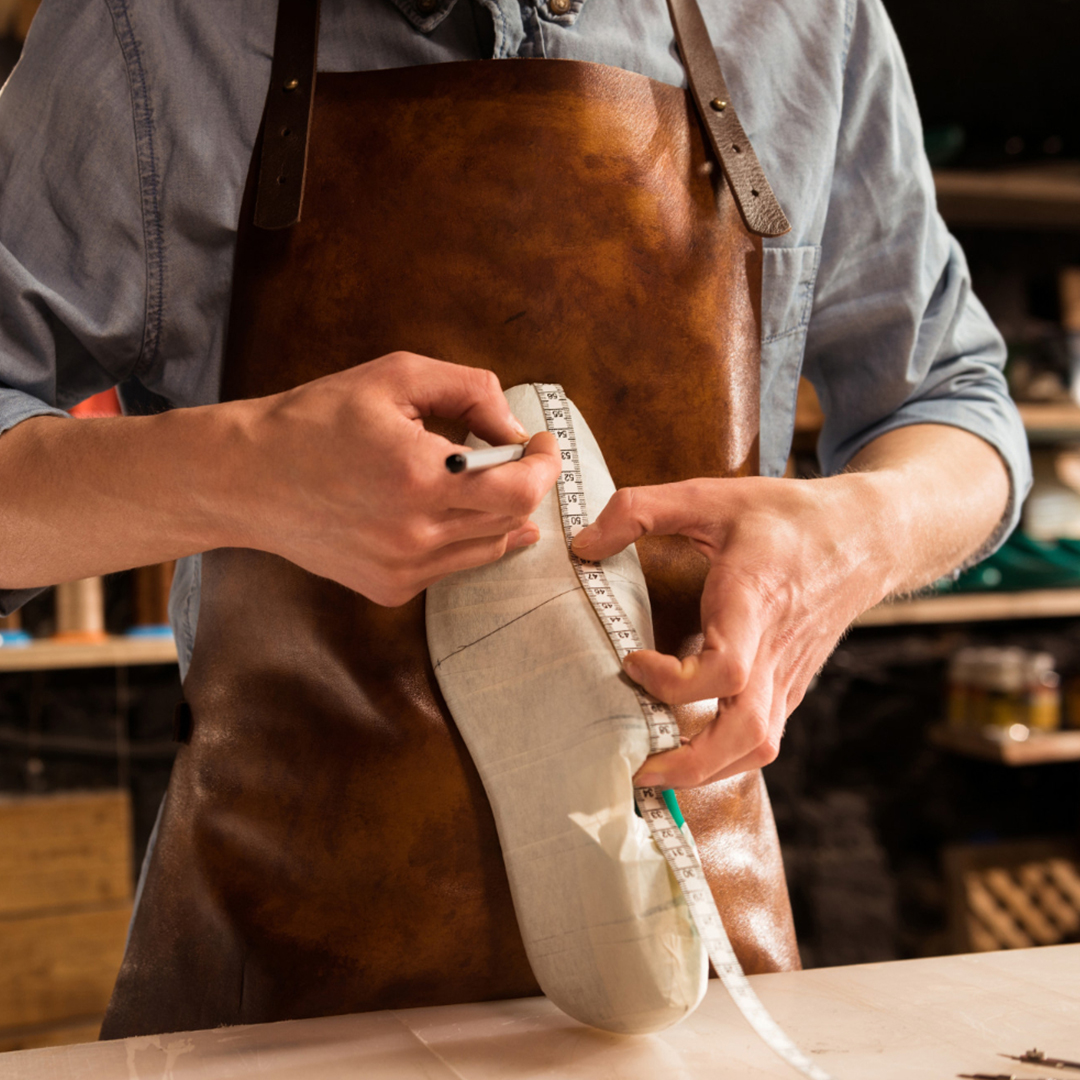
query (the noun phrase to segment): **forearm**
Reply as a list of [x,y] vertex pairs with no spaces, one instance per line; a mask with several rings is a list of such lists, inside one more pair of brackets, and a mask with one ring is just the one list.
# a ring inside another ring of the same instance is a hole
[[423,428],[424,416],[460,420],[489,443],[522,442],[528,436],[512,415],[497,380],[490,372],[397,352],[269,397],[174,411],[154,417],[69,421],[55,416],[29,419],[0,437],[0,588],[29,588],[161,561],[221,546],[248,547],[276,554],[388,606],[403,603],[446,574],[490,561],[539,537],[528,518],[559,473],[556,441],[545,432],[530,440],[524,458],[497,469],[453,476],[445,468],[446,457],[462,448]]
[[238,464],[244,438],[243,407],[232,404],[172,411],[157,416],[68,421],[54,417],[31,418],[0,436],[0,588],[29,588],[158,562],[239,541],[237,526],[240,491],[229,495],[225,487],[231,464]]
[[835,479],[848,487],[848,510],[863,532],[867,555],[878,563],[884,573],[882,582],[886,595],[906,593],[926,585],[965,563],[990,540],[1005,513],[1009,496],[1009,475],[998,452],[981,438],[959,428],[924,423],[896,429],[871,442],[853,460],[847,473]]

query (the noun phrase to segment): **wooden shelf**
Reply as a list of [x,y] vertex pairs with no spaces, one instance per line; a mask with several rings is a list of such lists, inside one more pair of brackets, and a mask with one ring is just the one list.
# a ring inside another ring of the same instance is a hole
[[175,643],[171,638],[136,638],[114,637],[101,644],[72,644],[37,641],[25,647],[6,646],[0,647],[0,672],[151,665],[156,664],[174,664],[178,661]]
[[853,625],[863,627],[953,623],[1080,616],[1080,587],[1010,592],[952,594],[883,603],[861,615]]
[[1000,738],[989,737],[979,730],[958,729],[940,725],[930,729],[929,735],[931,742],[944,749],[960,754],[1013,766],[1017,766],[1069,761],[1080,761],[1080,730],[1052,732],[1032,732],[1025,740],[1016,740],[1007,736]]
[[964,169],[942,169],[934,172],[939,211],[950,226],[1051,229],[1080,229],[1080,163],[1062,162],[984,170]]
[[1021,403],[1017,406],[1030,440],[1042,442],[1072,439],[1080,439],[1080,407],[1069,403],[1041,404]]
[[[1050,441],[1073,438],[1080,440],[1080,408],[1070,403],[1019,403],[1018,407],[1026,432],[1035,441]],[[795,420],[795,430],[796,434],[817,436],[823,422],[823,416],[811,386],[802,379]]]

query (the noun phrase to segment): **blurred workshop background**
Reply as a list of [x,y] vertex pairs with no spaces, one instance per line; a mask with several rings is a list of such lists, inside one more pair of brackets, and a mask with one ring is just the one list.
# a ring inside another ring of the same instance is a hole
[[[909,58],[943,214],[968,253],[977,291],[1009,343],[1008,379],[1022,410],[1035,458],[1037,477],[1018,532],[989,560],[919,597],[874,608],[853,627],[790,722],[779,760],[765,771],[781,836],[804,966],[832,965],[1080,941],[1080,244],[1080,79],[1074,53],[1080,38],[1079,0],[884,0]],[[173,712],[181,693],[165,606],[172,567],[159,566],[66,585],[42,595],[0,627],[0,1051],[94,1039],[121,957],[134,883],[174,757]],[[11,70],[36,9],[35,0],[1,0],[0,76]],[[819,405],[803,384],[790,475],[815,475]],[[118,408],[114,393],[80,406],[83,415],[109,414]]]

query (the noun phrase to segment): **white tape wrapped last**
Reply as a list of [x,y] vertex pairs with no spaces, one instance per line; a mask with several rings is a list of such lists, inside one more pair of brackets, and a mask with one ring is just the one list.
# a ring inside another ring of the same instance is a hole
[[[487,566],[453,575],[427,590],[428,646],[440,687],[483,780],[495,817],[520,929],[532,967],[544,993],[569,1015],[590,1025],[622,1034],[664,1030],[694,1010],[705,992],[709,960],[675,879],[634,807],[632,777],[650,750],[640,703],[570,563],[557,496],[552,490],[534,516],[542,534],[539,543]],[[646,645],[652,645],[650,605],[640,565],[633,547],[603,563],[607,581]],[[571,406],[582,478],[594,516],[615,491],[601,452],[581,415]],[[530,432],[545,430],[545,420],[535,388],[529,384],[506,391],[512,410]]]

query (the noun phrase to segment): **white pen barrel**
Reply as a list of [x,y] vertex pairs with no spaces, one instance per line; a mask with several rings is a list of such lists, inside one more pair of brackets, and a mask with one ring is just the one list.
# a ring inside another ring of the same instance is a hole
[[458,456],[464,459],[464,465],[459,471],[475,471],[509,463],[518,460],[524,455],[525,447],[521,444],[507,445],[475,449]]

